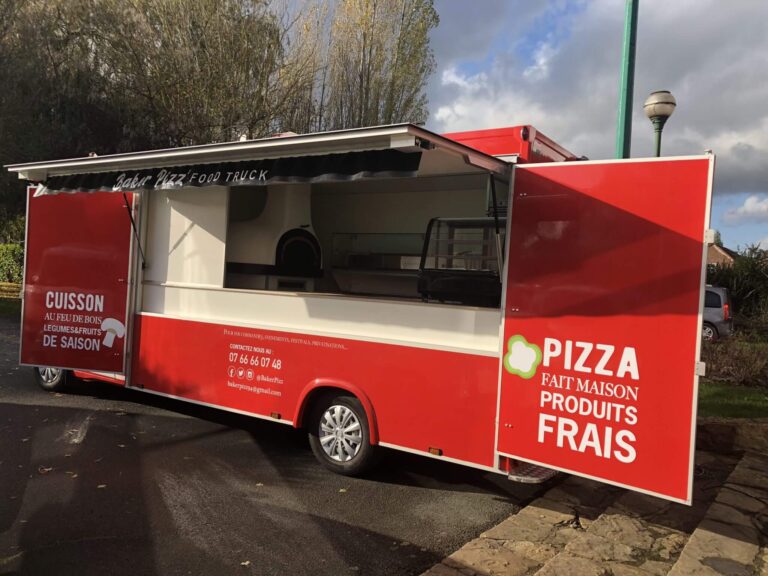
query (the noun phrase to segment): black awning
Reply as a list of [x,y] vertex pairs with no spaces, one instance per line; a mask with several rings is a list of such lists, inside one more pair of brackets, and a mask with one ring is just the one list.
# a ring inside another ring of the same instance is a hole
[[174,189],[184,187],[258,185],[344,181],[372,178],[410,177],[416,176],[420,163],[421,153],[387,149],[346,153],[192,165],[99,173],[76,174],[49,178],[37,191],[35,195],[52,194],[63,192],[131,192],[156,189]]

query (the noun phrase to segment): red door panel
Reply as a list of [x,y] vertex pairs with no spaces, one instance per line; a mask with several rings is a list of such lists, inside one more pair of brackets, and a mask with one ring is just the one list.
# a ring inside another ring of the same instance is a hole
[[660,161],[621,161],[516,167],[509,247],[498,447],[500,453],[677,500],[689,502],[699,346],[704,231],[708,222],[711,157]]
[[131,235],[131,225],[122,193],[84,193],[49,195],[34,197],[34,190],[28,191],[26,256],[21,348],[21,363],[76,369],[122,372],[126,337],[126,314]]

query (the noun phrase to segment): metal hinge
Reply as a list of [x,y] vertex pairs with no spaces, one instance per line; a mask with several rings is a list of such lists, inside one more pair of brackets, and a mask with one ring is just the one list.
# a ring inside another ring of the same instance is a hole
[[706,376],[706,363],[704,362],[697,362],[696,364],[695,371],[696,375],[702,377]]
[[704,241],[705,243],[710,245],[715,243],[716,235],[716,230],[712,229],[707,229],[704,233]]

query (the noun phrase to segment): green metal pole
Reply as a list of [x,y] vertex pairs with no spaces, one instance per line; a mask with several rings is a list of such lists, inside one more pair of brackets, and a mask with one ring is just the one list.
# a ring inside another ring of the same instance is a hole
[[623,44],[617,127],[616,140],[616,158],[629,158],[630,154],[634,74],[637,28],[637,19],[639,0],[626,0],[624,38]]

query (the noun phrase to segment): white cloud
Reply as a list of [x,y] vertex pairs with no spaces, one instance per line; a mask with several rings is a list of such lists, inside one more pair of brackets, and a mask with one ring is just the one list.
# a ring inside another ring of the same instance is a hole
[[530,98],[524,90],[502,89],[493,82],[489,81],[489,74],[463,75],[455,69],[449,69],[444,72],[441,79],[441,84],[446,87],[460,87],[453,100],[437,108],[432,118],[440,125],[440,131],[455,131],[499,127],[522,124],[533,124],[537,127],[547,123],[544,118],[551,120],[557,114],[546,114],[540,105]]
[[768,195],[762,198],[757,195],[752,195],[747,197],[743,204],[737,208],[731,209],[724,214],[723,219],[726,224],[738,224],[750,222],[760,223],[764,222],[768,224]]
[[[508,2],[509,10],[476,10],[455,23],[453,10],[466,3],[439,2],[441,27],[446,26],[453,38],[443,37],[435,46],[439,73],[430,86],[431,128],[442,132],[530,123],[576,154],[596,159],[613,157],[624,12],[624,3],[613,0],[592,0],[588,2]],[[764,22],[768,21],[768,2],[753,0],[729,3],[725,10],[720,0],[643,0],[639,9],[633,116],[632,156],[639,157],[653,154],[653,131],[642,111],[643,101],[652,90],[670,89],[679,103],[664,130],[662,150],[665,155],[699,154],[711,148],[718,156],[715,178],[715,194],[768,194],[768,82],[761,81],[756,71],[768,69],[768,36],[764,32]],[[464,56],[456,46],[464,36],[475,39]],[[525,11],[523,27],[515,18],[517,9]],[[535,3],[537,10],[526,8]]]
[[441,79],[442,86],[456,86],[468,92],[477,92],[488,88],[488,83],[486,73],[480,73],[473,76],[464,75],[458,72],[455,67],[449,67],[442,72]]
[[523,72],[524,77],[531,80],[542,80],[548,77],[550,72],[550,63],[553,57],[556,55],[557,51],[550,43],[544,42],[538,46],[534,54],[534,63],[526,68]]
[[758,244],[761,249],[768,250],[768,236],[758,242]]

